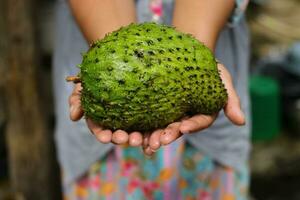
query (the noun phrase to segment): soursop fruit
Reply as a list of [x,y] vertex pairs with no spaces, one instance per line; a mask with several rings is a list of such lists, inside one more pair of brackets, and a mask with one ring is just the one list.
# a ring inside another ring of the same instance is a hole
[[199,113],[210,114],[218,112],[225,104],[227,100],[227,93],[218,72],[217,63],[211,51],[191,35],[178,32],[172,27],[151,23],[132,24],[106,35],[104,39],[94,42],[87,53],[83,55],[83,60],[80,66],[80,77],[83,87],[81,101],[85,115],[106,128],[114,130],[119,129],[130,131],[147,131],[163,127],[185,116]]

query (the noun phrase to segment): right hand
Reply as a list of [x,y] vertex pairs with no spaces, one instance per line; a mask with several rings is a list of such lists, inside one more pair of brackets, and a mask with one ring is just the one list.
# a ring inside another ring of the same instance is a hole
[[[211,126],[214,122],[217,117],[217,113],[209,115],[198,114],[189,118],[185,118],[179,121],[171,123],[167,127],[162,130],[157,130],[152,133],[148,134],[147,146],[144,147],[144,154],[151,155],[159,149],[162,145],[168,145],[184,135],[197,134],[201,134],[199,132]],[[234,124],[240,126],[245,125],[245,117],[240,104],[240,100],[234,87],[231,76],[229,72],[223,64],[219,63],[218,68],[222,81],[224,84],[228,94],[228,100],[226,104],[223,109],[225,114],[230,121]]]

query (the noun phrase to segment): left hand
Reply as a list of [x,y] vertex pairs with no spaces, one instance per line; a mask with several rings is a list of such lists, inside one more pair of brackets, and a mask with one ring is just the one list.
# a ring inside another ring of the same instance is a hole
[[[102,143],[110,143],[122,145],[123,144],[127,144],[131,146],[141,146],[143,141],[143,137],[141,133],[139,132],[135,132],[127,133],[126,131],[122,130],[117,130],[113,131],[108,129],[105,129],[98,124],[94,122],[90,119],[86,117],[86,123],[91,132],[92,132],[98,141]],[[76,121],[80,120],[83,116],[84,114],[83,110],[81,106],[81,92],[82,88],[81,83],[76,83],[73,91],[69,98],[70,114],[70,118],[72,121]]]
[[[159,149],[161,145],[167,145],[173,142],[184,134],[194,133],[205,129],[211,126],[217,117],[217,113],[212,115],[207,115],[199,114],[187,119],[183,119],[182,121],[169,124],[165,129],[161,129],[157,130],[150,134],[145,134],[143,141],[143,149],[145,154],[150,156]],[[224,112],[227,117],[233,124],[241,126],[245,124],[245,119],[243,111],[241,110],[240,101],[238,96],[235,90],[233,85],[231,76],[227,69],[223,65],[219,63],[218,66],[220,73],[221,78],[227,90],[228,95],[228,99],[227,103],[224,108]]]

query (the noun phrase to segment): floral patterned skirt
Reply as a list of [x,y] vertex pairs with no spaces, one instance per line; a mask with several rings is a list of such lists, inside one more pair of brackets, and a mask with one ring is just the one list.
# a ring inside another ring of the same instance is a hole
[[249,178],[247,165],[239,171],[220,165],[207,156],[203,154],[182,139],[177,141],[158,150],[154,156],[150,158],[145,157],[140,148],[117,146],[101,160],[92,165],[87,173],[75,183],[69,186],[64,186],[64,192],[65,200],[143,200],[192,200],[196,199],[203,200],[242,200],[247,199],[247,194]]

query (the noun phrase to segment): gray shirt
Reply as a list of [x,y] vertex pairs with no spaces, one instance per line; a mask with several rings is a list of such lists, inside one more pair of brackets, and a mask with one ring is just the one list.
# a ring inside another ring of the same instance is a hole
[[[87,127],[84,120],[77,122],[72,122],[69,118],[68,96],[72,93],[73,85],[65,82],[65,77],[69,75],[76,75],[79,69],[75,66],[81,63],[81,53],[87,50],[88,46],[73,18],[67,3],[63,0],[57,2],[56,17],[56,31],[53,64],[53,72],[55,99],[56,122],[55,139],[57,146],[59,162],[63,170],[64,184],[69,184],[85,173],[91,164],[102,158],[107,152],[113,148],[113,144],[102,144],[98,142],[90,132]],[[234,26],[226,27],[221,33],[217,43],[216,56],[229,70],[233,78],[235,87],[241,99],[242,107],[246,114],[246,125],[242,127],[235,126],[227,119],[222,110],[217,119],[211,127],[199,133],[192,134],[185,137],[186,141],[191,143],[197,149],[221,164],[233,167],[237,169],[247,163],[250,146],[249,141],[249,103],[247,90],[248,74],[249,48],[249,40],[247,27],[244,18]],[[151,20],[152,16],[148,10],[148,4],[147,0],[138,0],[136,4],[137,8],[139,22]],[[165,0],[164,10],[165,16],[162,22],[169,24],[172,17],[173,5],[171,0]]]

